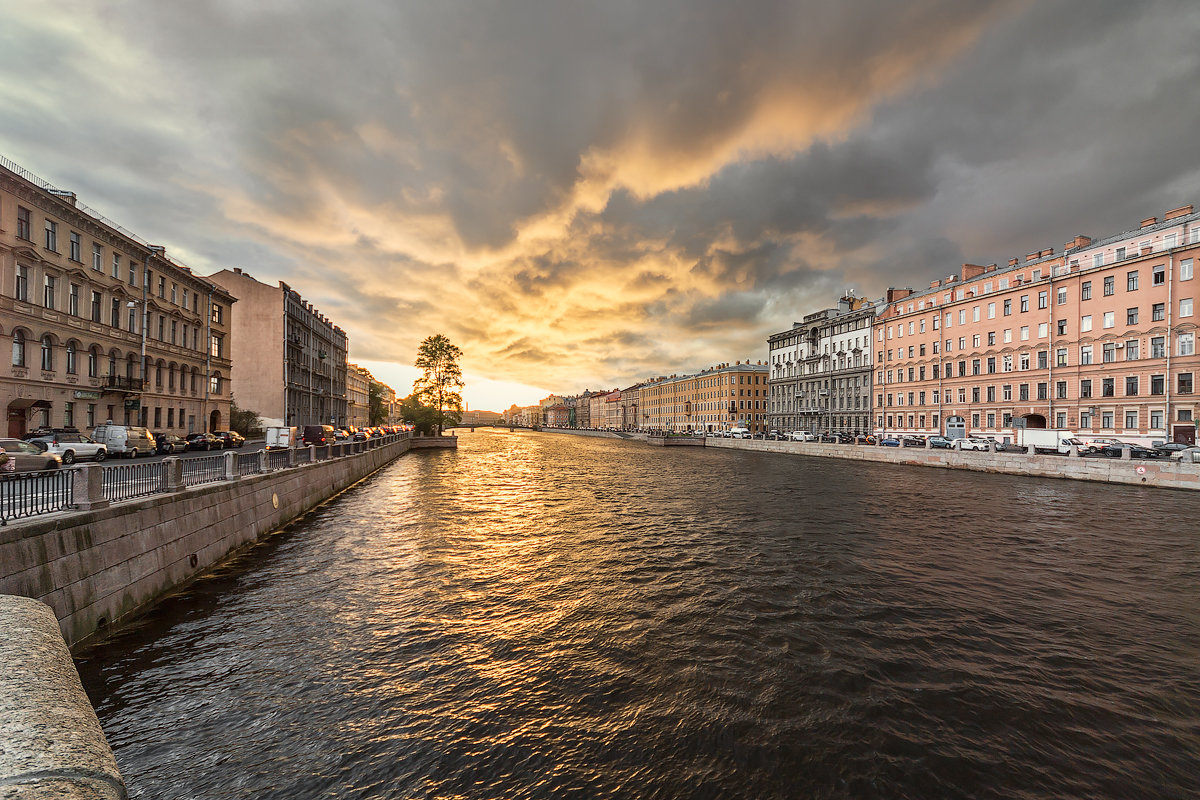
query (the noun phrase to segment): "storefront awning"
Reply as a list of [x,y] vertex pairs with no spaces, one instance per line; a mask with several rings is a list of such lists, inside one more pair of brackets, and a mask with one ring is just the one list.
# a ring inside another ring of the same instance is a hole
[[30,408],[49,409],[53,405],[48,401],[40,399],[28,398],[17,398],[9,402],[8,408],[11,410],[18,410]]

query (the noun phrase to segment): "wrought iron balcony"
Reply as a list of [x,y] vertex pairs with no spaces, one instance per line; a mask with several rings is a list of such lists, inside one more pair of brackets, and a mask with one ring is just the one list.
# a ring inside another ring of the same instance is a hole
[[117,375],[109,375],[105,377],[104,388],[108,390],[127,392],[141,392],[143,388],[143,381],[140,379]]

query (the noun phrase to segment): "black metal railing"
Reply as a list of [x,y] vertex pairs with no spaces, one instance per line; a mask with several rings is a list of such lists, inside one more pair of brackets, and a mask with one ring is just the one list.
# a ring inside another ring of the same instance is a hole
[[73,506],[73,470],[61,470],[0,475],[0,525],[6,525],[8,520],[65,510]]
[[185,486],[192,486],[224,480],[225,476],[225,460],[223,455],[190,458],[182,461],[183,475],[183,482]]
[[111,502],[116,502],[158,493],[166,490],[167,465],[164,461],[150,463],[107,466],[103,467],[103,497]]

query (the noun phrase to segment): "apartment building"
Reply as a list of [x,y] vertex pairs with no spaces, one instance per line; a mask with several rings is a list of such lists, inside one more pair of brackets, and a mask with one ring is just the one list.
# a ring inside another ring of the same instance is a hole
[[768,337],[769,393],[768,426],[770,430],[785,432],[799,430],[814,432],[836,431],[852,434],[867,433],[871,428],[871,330],[878,304],[848,294],[840,299],[837,306],[809,314],[789,329]]
[[286,283],[280,281],[276,287],[260,282],[239,268],[217,272],[208,278],[238,298],[240,302],[234,320],[233,376],[238,406],[258,412],[265,425],[285,425],[328,424],[341,427],[347,424],[347,336],[341,328],[335,325]]
[[1009,260],[1006,266],[964,264],[958,274],[932,281],[927,290],[891,289],[875,322],[875,428],[882,433],[943,433],[950,436],[987,435],[1011,440],[1019,428],[1059,428],[1090,436],[1110,436],[1136,443],[1195,440],[1197,413],[1195,381],[1200,365],[1196,350],[1196,286],[1193,267],[1200,252],[1200,217],[1190,205],[1142,221],[1138,227],[1097,240],[1078,235],[1056,255],[1052,247]]
[[696,374],[658,378],[644,382],[639,391],[639,408],[641,415],[641,429],[677,432],[696,431],[719,431],[737,427],[744,427],[754,432],[765,431],[767,422],[768,380],[768,365],[760,363],[738,362],[734,364],[721,364]]
[[0,158],[0,329],[12,344],[11,358],[0,369],[0,402],[6,406],[8,436],[19,436],[37,427],[71,427],[89,429],[108,420],[124,424],[137,424],[177,434],[228,428],[232,386],[230,313],[235,296],[168,257],[164,248],[152,246],[83,205],[72,192],[60,190],[14,164]]
[[347,424],[358,428],[370,426],[370,385],[374,379],[369,371],[353,363],[348,363],[346,377],[347,399]]

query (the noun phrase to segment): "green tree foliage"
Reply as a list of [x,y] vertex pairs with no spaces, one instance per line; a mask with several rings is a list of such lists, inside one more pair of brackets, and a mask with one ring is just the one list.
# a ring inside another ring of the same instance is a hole
[[438,412],[433,407],[422,404],[419,396],[415,392],[401,401],[399,409],[401,419],[405,422],[413,425],[416,432],[423,435],[431,435],[437,427]]
[[415,366],[423,371],[423,375],[414,382],[413,394],[421,403],[434,409],[436,429],[439,435],[446,424],[456,424],[462,421],[463,401],[459,390],[464,386],[458,361],[463,352],[441,333],[426,338],[419,347]]
[[231,430],[235,431],[248,438],[252,435],[256,435],[262,432],[263,428],[261,417],[257,412],[251,410],[239,408],[234,400],[231,405],[229,426]]
[[369,385],[369,398],[368,425],[373,426],[383,424],[387,416],[387,412],[383,403],[383,392],[384,386],[379,382],[372,380]]

